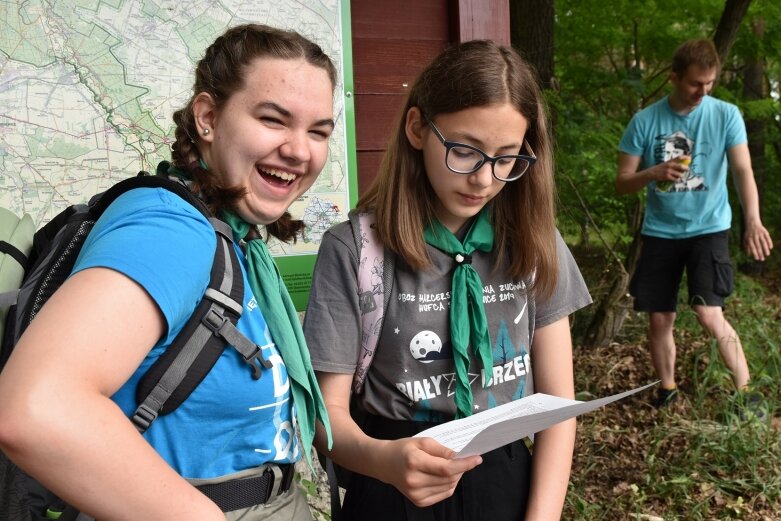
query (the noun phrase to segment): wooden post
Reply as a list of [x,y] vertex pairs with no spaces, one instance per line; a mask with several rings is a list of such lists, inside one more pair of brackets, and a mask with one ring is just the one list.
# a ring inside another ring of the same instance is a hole
[[489,39],[505,45],[510,45],[510,17],[509,0],[450,0],[451,6],[450,10],[451,16],[451,37],[454,42],[461,42],[476,39]]

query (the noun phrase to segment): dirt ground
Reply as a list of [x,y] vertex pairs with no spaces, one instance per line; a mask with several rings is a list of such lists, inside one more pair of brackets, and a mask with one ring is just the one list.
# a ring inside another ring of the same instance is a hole
[[[645,391],[580,418],[571,481],[582,496],[583,505],[601,505],[632,504],[634,498],[642,495],[643,482],[648,478],[650,451],[668,452],[692,450],[690,435],[696,421],[697,428],[724,429],[718,423],[695,417],[691,401],[698,390],[698,383],[679,371],[679,386],[684,397],[668,412],[659,412],[649,404],[653,390]],[[580,398],[590,399],[634,388],[655,380],[644,338],[632,343],[617,343],[601,348],[576,346],[574,350],[576,389],[591,389],[594,395]],[[761,521],[781,519],[781,504],[764,501],[761,495],[729,515],[723,513],[731,500],[714,491],[703,478],[701,482],[695,477],[699,487],[689,500],[692,504],[705,501],[713,505],[713,511],[722,511],[715,519],[737,519]],[[781,322],[781,261],[776,256],[759,272],[751,275],[767,289],[771,309],[777,310],[776,323]],[[630,519],[661,520],[670,515],[677,519],[686,519],[686,512],[670,512],[670,499],[663,497],[646,497],[642,499],[644,517],[632,517],[626,512],[602,515],[598,519]],[[707,363],[708,341],[704,336],[689,336],[678,344],[678,365],[687,363],[703,365]],[[724,388],[708,389],[707,412],[717,411],[729,397],[729,380]],[[648,435],[666,430],[680,430],[683,435],[666,437],[663,451],[649,445],[659,442]],[[625,327],[640,332],[645,329],[645,317],[629,317]],[[777,415],[770,419],[771,436],[781,431],[781,419]],[[576,514],[569,506],[563,518],[590,519]]]

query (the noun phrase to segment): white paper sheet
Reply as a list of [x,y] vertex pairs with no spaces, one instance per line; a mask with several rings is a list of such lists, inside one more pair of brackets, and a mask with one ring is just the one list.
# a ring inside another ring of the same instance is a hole
[[594,410],[598,408],[646,389],[659,382],[654,382],[635,389],[610,396],[585,402],[567,399],[539,393],[475,414],[469,417],[445,423],[418,433],[415,437],[431,437],[457,453],[456,458],[482,454],[545,429],[560,422]]

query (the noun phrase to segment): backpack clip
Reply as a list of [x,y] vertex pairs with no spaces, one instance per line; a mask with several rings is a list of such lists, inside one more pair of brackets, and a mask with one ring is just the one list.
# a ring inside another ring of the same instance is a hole
[[210,308],[201,320],[204,325],[212,331],[215,336],[222,337],[238,351],[245,361],[253,370],[253,378],[257,380],[261,378],[263,368],[269,369],[273,367],[272,363],[263,358],[261,347],[251,342],[241,333],[231,321],[212,308]]
[[246,356],[242,353],[244,357],[244,361],[253,369],[253,379],[260,379],[262,370],[260,366],[264,368],[269,369],[273,367],[273,364],[263,358],[261,350],[259,346],[255,346],[255,352],[250,355],[251,356]]

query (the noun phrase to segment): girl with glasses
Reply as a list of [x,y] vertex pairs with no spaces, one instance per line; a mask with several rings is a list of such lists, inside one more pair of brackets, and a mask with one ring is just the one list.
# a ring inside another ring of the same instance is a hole
[[321,431],[315,445],[338,465],[351,470],[342,513],[349,520],[548,520],[560,517],[568,482],[575,436],[574,419],[537,434],[532,455],[524,439],[479,456],[455,459],[452,451],[431,439],[410,437],[424,429],[538,392],[570,398],[574,395],[569,315],[591,301],[580,272],[555,227],[552,147],[541,95],[532,70],[514,50],[488,41],[470,41],[446,49],[417,78],[408,95],[377,177],[358,203],[356,211],[370,215],[387,260],[382,269],[389,295],[373,360],[361,388],[352,386],[362,352],[361,305],[357,279],[360,259],[350,223],[339,224],[326,234],[320,248],[304,328],[332,426],[333,446],[329,448]]

